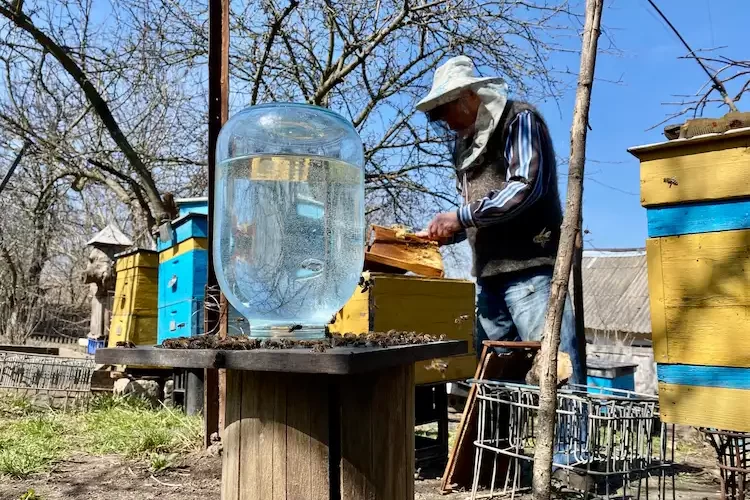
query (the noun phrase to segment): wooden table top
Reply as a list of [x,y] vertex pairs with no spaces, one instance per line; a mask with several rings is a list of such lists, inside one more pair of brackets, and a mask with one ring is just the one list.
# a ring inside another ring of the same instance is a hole
[[316,352],[308,348],[232,350],[192,349],[170,349],[159,347],[109,348],[98,349],[95,354],[96,362],[102,364],[135,365],[163,367],[225,369],[259,371],[333,374],[342,375],[367,372],[432,359],[468,353],[468,342],[461,340],[451,340],[421,344],[384,347],[340,347],[330,348],[323,352]]

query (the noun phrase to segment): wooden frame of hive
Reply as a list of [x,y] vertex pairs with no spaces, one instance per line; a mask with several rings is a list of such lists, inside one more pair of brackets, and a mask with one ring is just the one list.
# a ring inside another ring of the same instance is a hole
[[750,128],[728,132],[631,148],[630,152],[640,160],[641,203],[647,210],[648,229],[647,252],[653,347],[657,368],[662,419],[671,423],[750,432],[750,415],[743,405],[750,396]]

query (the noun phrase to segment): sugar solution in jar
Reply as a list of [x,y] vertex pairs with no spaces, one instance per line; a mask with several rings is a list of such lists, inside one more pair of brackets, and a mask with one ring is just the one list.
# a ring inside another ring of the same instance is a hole
[[[253,146],[266,152],[224,158],[217,164],[214,253],[219,282],[230,303],[249,320],[252,337],[285,336],[302,338],[323,336],[324,326],[353,294],[362,269],[364,254],[364,189],[360,155],[340,155],[353,147],[335,138],[351,140],[351,124],[329,111],[300,105],[278,105],[286,108],[268,109],[274,119],[267,119],[260,134],[255,130],[235,130],[234,150],[242,149],[242,138],[251,137]],[[311,154],[311,150],[317,153],[340,153],[329,156]],[[265,144],[258,144],[258,137],[270,140]],[[357,145],[361,152],[361,143],[355,133]]]

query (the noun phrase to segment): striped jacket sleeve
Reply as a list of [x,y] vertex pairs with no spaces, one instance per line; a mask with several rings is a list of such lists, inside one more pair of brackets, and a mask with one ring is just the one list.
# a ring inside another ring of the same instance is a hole
[[545,171],[543,154],[544,148],[543,141],[550,141],[546,128],[531,111],[526,110],[519,113],[511,122],[505,148],[505,158],[507,162],[506,181],[496,190],[492,191],[482,198],[460,207],[457,212],[462,227],[487,227],[511,218],[536,201],[546,192],[550,173]]

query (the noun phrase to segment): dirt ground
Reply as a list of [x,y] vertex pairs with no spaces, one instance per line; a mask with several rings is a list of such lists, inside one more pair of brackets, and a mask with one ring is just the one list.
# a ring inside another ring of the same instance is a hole
[[[96,500],[105,499],[128,500],[149,500],[158,498],[166,500],[220,500],[221,457],[196,454],[185,459],[181,468],[154,477],[143,464],[109,456],[99,457],[80,455],[59,464],[50,472],[24,480],[11,480],[0,482],[0,500],[17,500],[32,488],[39,500]],[[691,473],[683,473],[676,479],[675,498],[688,500],[719,499],[719,487],[714,472],[696,468],[691,468]],[[459,492],[446,496],[439,494],[439,479],[425,479],[415,481],[415,500],[466,500],[470,497],[469,493]],[[650,496],[656,498],[655,489]],[[667,500],[672,496],[668,493]]]

